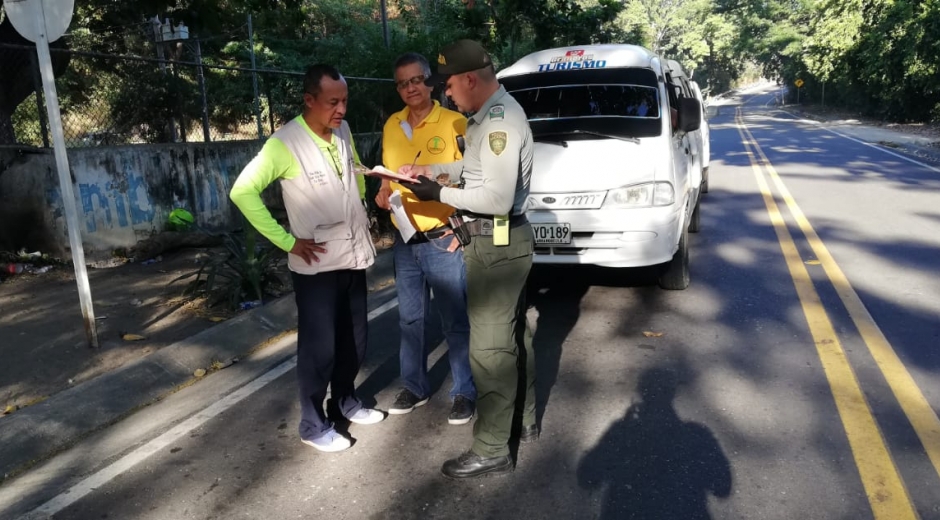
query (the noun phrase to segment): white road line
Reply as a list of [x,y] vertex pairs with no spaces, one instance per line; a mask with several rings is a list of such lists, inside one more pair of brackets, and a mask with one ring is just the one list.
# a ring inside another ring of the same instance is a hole
[[397,297],[396,297],[375,309],[369,313],[367,317],[368,321],[371,321],[379,316],[392,309],[398,306],[398,301]]
[[803,119],[796,115],[782,109],[778,109],[778,111],[789,115],[799,122],[806,123],[818,126],[822,129],[829,132],[844,138],[876,149],[880,151],[919,166],[926,168],[935,172],[940,173],[940,169],[897,153],[891,151],[881,146],[874,144],[848,136],[834,130],[824,127],[820,122],[811,120]]
[[[49,518],[81,499],[154,454],[164,449],[189,433],[258,391],[296,366],[296,355],[287,360],[244,386],[189,418],[163,434],[78,483],[30,512],[20,517],[20,520],[36,520]],[[396,297],[368,313],[369,322],[397,306],[398,302]]]

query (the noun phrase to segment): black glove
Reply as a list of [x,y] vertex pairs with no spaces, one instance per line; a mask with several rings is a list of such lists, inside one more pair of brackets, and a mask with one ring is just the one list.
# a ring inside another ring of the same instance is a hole
[[431,201],[431,200],[440,202],[440,198],[441,186],[436,182],[425,176],[419,176],[416,180],[416,182],[408,185],[408,188],[415,194],[417,198],[423,201]]

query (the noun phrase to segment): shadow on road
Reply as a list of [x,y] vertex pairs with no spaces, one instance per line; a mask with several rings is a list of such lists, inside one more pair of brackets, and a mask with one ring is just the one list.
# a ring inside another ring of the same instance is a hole
[[632,403],[622,419],[613,424],[600,441],[582,460],[578,468],[578,483],[582,488],[603,493],[600,519],[648,518],[652,511],[657,518],[710,519],[707,503],[709,494],[723,499],[729,496],[732,488],[732,476],[729,462],[713,434],[703,425],[684,421],[676,414],[673,403],[681,378],[681,371],[665,367],[652,367],[640,374],[637,389],[641,401]]
[[536,374],[536,408],[537,422],[540,426],[549,401],[551,392],[557,380],[564,343],[579,320],[581,300],[587,292],[590,286],[578,277],[560,276],[558,270],[541,266],[534,266],[527,285],[527,301],[530,306],[528,317],[534,329],[533,348],[535,352]]

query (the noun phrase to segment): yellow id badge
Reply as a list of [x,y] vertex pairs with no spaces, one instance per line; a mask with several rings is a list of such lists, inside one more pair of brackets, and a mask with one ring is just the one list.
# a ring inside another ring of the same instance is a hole
[[510,242],[510,228],[508,215],[504,215],[502,216],[494,216],[493,237],[493,244],[496,246],[507,246]]

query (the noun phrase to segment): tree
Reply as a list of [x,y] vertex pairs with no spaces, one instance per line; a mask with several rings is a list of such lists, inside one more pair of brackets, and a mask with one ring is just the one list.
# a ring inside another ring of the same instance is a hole
[[858,42],[846,54],[846,63],[850,81],[857,86],[867,99],[865,105],[870,113],[895,120],[940,121],[940,89],[937,85],[937,78],[940,74],[940,24],[940,3],[935,0],[926,2],[904,1],[889,2],[869,0],[865,4],[863,12],[863,25]]
[[467,28],[474,32],[479,32],[481,28],[491,27],[478,38],[491,49],[498,64],[510,64],[521,56],[534,51],[552,47],[621,41],[625,35],[614,22],[624,6],[621,0],[483,0],[475,2],[467,2],[467,8],[470,13],[466,18]]
[[740,74],[746,61],[745,56],[738,44],[739,32],[734,23],[735,15],[721,12],[713,0],[634,0],[618,18],[618,22],[625,33],[632,32],[638,35],[634,42],[649,48],[658,54],[679,61],[706,88],[727,89]]
[[[0,22],[0,144],[13,144],[17,142],[13,121],[13,115],[18,106],[35,91],[35,70],[32,64],[36,55],[35,46],[19,34],[0,7],[0,16],[4,16]],[[68,55],[53,52],[52,57],[53,72],[56,77],[63,74],[69,63]],[[61,39],[51,44],[50,48],[63,48],[65,43]],[[32,49],[12,47],[9,45],[21,47],[26,45]]]

